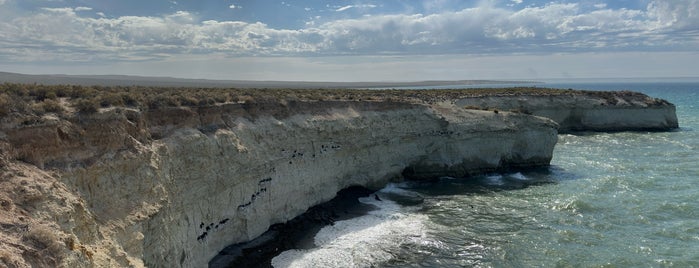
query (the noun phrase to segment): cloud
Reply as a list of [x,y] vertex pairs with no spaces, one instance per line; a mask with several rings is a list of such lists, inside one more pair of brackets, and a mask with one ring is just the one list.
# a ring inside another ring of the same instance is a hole
[[349,5],[341,7],[340,7],[335,10],[337,12],[341,12],[352,8],[355,6]]
[[648,4],[647,13],[650,18],[654,19],[656,23],[656,27],[661,28],[686,29],[692,29],[696,30],[699,29],[699,0],[673,1],[661,1],[653,1]]
[[[181,11],[160,16],[131,16],[90,18],[77,12],[89,10],[85,8],[45,8],[28,16],[0,18],[0,61],[16,62],[61,60],[66,61],[127,61],[157,59],[186,55],[221,53],[232,56],[365,55],[482,54],[635,51],[695,51],[699,44],[699,0],[677,1],[659,1],[651,1],[644,10],[598,8],[589,10],[576,3],[551,3],[541,6],[531,6],[517,10],[496,7],[491,2],[458,11],[446,11],[430,14],[388,14],[307,24],[306,28],[294,29],[278,29],[259,22],[200,20],[195,12]],[[334,9],[373,8],[376,5],[352,5]]]
[[68,14],[74,13],[74,9],[72,8],[65,7],[63,8],[41,8],[42,10],[55,13],[70,13]]
[[90,11],[93,9],[90,7],[77,7],[73,10],[78,11]]
[[237,9],[235,8],[239,9],[243,7],[242,6],[233,4],[229,5],[229,8],[232,9]]
[[360,5],[348,5],[339,7],[336,9],[335,10],[336,12],[340,12],[348,10],[353,8],[362,9],[367,9],[376,8],[377,6],[378,5],[368,4],[362,4]]

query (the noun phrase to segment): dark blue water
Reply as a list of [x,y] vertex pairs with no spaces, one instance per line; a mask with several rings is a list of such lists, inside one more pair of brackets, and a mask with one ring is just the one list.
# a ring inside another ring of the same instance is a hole
[[676,103],[681,130],[672,132],[654,133],[643,132],[595,133],[580,135],[560,135],[550,168],[507,174],[492,174],[466,179],[444,179],[435,183],[404,183],[390,185],[379,193],[389,199],[391,195],[422,196],[425,202],[417,205],[386,201],[378,202],[371,198],[361,200],[382,207],[368,215],[326,227],[316,237],[317,249],[288,251],[275,258],[274,264],[279,267],[578,267],[699,267],[699,131],[699,83],[693,82],[664,82],[549,83],[539,86],[595,90],[635,90]]

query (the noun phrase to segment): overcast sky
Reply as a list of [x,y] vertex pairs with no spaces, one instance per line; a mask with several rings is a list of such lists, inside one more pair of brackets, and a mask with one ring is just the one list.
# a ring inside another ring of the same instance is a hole
[[40,74],[119,74],[192,78],[260,80],[379,81],[450,79],[526,79],[608,77],[674,77],[699,76],[699,0],[593,0],[571,1],[506,0],[358,1],[162,0],[0,0],[0,71]]

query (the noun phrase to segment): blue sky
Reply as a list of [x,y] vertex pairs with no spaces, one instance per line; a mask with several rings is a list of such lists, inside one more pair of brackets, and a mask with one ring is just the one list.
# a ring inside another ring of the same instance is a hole
[[210,0],[197,1],[155,0],[96,1],[92,0],[0,0],[0,71],[42,74],[119,74],[192,78],[260,80],[364,81],[390,81],[452,79],[517,79],[699,76],[699,0],[593,0],[571,1],[499,0],[460,1],[450,0],[415,1],[404,0],[298,1]]

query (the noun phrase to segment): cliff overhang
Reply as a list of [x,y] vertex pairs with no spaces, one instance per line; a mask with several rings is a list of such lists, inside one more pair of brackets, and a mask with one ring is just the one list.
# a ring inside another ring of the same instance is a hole
[[[672,104],[647,97],[615,95],[616,105],[600,101],[599,96],[561,91],[547,95],[539,91],[526,93],[511,89],[508,94],[471,96],[449,91],[442,93],[407,92],[398,99],[389,91],[390,98],[350,95],[346,99],[324,100],[241,101],[189,106],[111,107],[58,114],[23,115],[11,110],[2,117],[0,136],[2,175],[0,197],[3,243],[1,247],[9,253],[2,261],[19,265],[88,267],[93,266],[120,266],[187,267],[204,265],[224,246],[254,239],[273,224],[288,221],[312,206],[332,199],[339,190],[356,185],[377,189],[394,179],[427,179],[442,176],[460,177],[511,168],[546,166],[550,163],[559,125],[566,130],[591,128],[590,117],[617,114],[621,108],[658,114],[657,129],[677,127]],[[558,121],[539,116],[546,107],[560,112],[567,107],[571,110],[586,110],[580,120]],[[601,123],[619,125],[618,120],[627,120],[632,115]],[[638,124],[631,122],[629,128],[639,128]]]

